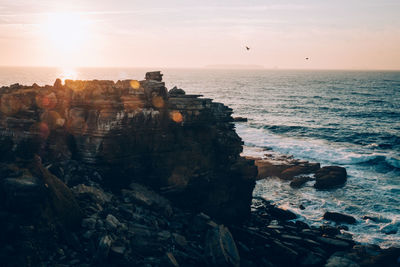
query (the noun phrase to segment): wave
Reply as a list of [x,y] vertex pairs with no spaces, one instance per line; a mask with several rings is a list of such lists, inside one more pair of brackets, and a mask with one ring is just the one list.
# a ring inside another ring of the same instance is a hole
[[250,128],[245,125],[237,125],[237,130],[239,134],[244,140],[246,146],[267,148],[282,154],[292,155],[297,158],[305,159],[320,162],[325,162],[326,164],[349,165],[367,165],[376,166],[381,171],[400,171],[400,155],[383,151],[377,152],[374,151],[381,146],[373,143],[368,146],[362,147],[351,144],[333,144],[321,140],[308,138],[306,139],[294,138],[290,136],[284,136],[275,134],[270,131],[277,128],[282,129],[288,129],[288,131],[307,131],[307,127],[295,126],[272,126],[257,128]]

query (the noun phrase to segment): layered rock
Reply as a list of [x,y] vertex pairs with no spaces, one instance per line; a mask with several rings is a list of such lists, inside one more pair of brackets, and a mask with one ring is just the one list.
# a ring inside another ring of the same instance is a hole
[[139,182],[165,194],[171,200],[193,210],[202,210],[213,216],[230,222],[239,221],[249,214],[252,191],[257,170],[252,161],[241,158],[242,142],[234,130],[231,114],[232,110],[222,104],[194,95],[168,93],[160,72],[146,73],[146,80],[102,81],[78,81],[66,80],[64,86],[59,79],[51,86],[24,86],[16,85],[1,88],[0,123],[0,138],[2,157],[6,160],[32,158],[34,154],[40,155],[44,163],[52,168],[63,166],[57,173],[64,182],[69,177],[63,177],[72,159],[92,167],[103,177],[101,183],[115,190],[125,188],[132,182]]

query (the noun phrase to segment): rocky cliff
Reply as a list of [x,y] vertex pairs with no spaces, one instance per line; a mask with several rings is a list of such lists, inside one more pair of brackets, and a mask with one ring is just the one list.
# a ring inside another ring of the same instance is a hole
[[[251,198],[257,172],[254,161],[241,158],[242,142],[235,132],[230,109],[223,105],[195,95],[186,95],[182,89],[174,88],[167,92],[159,72],[147,73],[144,81],[128,80],[115,82],[109,81],[56,81],[53,86],[21,86],[17,84],[0,90],[0,266],[257,266],[399,266],[400,248],[382,249],[375,245],[361,245],[354,242],[342,223],[358,223],[352,216],[327,212],[324,217],[342,224],[335,226],[311,227],[297,218],[296,214],[276,207],[264,199]],[[329,181],[339,169],[332,167],[319,168],[319,164],[300,162],[284,162],[277,165],[264,159],[256,162],[260,171],[259,177],[275,175],[285,179],[317,170],[316,180]]]
[[[161,193],[174,202],[190,210],[203,211],[214,217],[230,223],[242,220],[249,214],[252,193],[256,171],[252,161],[241,158],[242,141],[235,131],[231,116],[232,110],[224,105],[196,95],[186,95],[183,90],[175,89],[168,92],[159,72],[146,73],[146,79],[142,81],[130,80],[116,81],[80,81],[66,80],[64,85],[58,79],[53,86],[22,86],[17,84],[0,88],[0,144],[2,161],[29,160],[36,154],[40,156],[44,166],[69,186],[74,186],[85,182],[85,175],[92,179],[95,175],[99,183],[115,191],[125,188],[132,182],[138,182],[148,186]],[[70,170],[76,162],[94,170],[83,175],[70,175]]]

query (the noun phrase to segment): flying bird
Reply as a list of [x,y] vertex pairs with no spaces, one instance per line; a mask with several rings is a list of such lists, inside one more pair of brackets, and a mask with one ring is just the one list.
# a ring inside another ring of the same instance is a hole
[[250,49],[247,45],[246,47],[247,51],[250,50]]

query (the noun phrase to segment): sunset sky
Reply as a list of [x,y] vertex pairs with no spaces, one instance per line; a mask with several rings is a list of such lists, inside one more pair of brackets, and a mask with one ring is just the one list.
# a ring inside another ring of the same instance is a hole
[[[215,64],[261,65],[267,68],[331,69],[400,69],[400,0],[336,0],[332,1],[310,0],[306,1],[232,0],[211,1],[207,0],[196,1],[192,0],[153,1],[117,0],[112,1],[98,0],[74,0],[64,1],[42,0],[0,0],[0,66],[75,66],[118,67],[199,67]],[[252,49],[246,51],[246,45]]]

